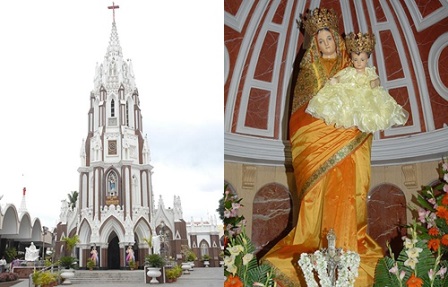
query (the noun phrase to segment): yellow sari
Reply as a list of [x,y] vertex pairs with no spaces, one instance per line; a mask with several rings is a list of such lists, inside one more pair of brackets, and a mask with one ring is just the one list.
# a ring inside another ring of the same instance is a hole
[[337,32],[332,31],[338,50],[338,57],[334,59],[322,59],[318,51],[316,41],[312,42],[302,61],[294,96],[293,109],[290,121],[290,136],[294,171],[298,193],[301,200],[297,224],[288,235],[277,243],[261,260],[276,268],[278,284],[282,286],[306,286],[298,262],[301,252],[311,253],[320,248],[327,247],[326,234],[331,227],[336,233],[336,246],[359,253],[361,257],[359,276],[356,281],[356,286],[372,286],[376,261],[383,256],[381,247],[366,234],[366,198],[370,183],[370,156],[372,140],[371,134],[362,133],[356,128],[344,129],[326,125],[324,121],[313,117],[305,112],[308,101],[313,97],[329,78],[348,65],[348,59],[343,42]]

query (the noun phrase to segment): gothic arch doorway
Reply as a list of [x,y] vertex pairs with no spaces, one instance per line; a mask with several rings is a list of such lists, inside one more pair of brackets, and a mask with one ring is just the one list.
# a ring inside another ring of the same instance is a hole
[[107,255],[108,261],[108,269],[120,269],[120,254],[119,241],[118,237],[115,232],[112,232],[109,237],[108,251],[108,257]]

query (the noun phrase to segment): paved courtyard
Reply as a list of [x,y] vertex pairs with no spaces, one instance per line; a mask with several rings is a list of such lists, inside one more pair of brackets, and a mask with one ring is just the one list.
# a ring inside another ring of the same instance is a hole
[[[166,283],[162,285],[167,285],[167,287],[192,287],[190,286],[199,287],[222,287],[224,282],[223,268],[214,267],[212,268],[194,268],[194,271],[191,271],[189,275],[185,274],[178,278],[177,282],[171,283]],[[147,287],[153,284],[144,283],[142,278],[142,283],[116,283],[96,281],[94,282],[73,282],[72,286],[98,286],[119,287],[128,286],[143,287]],[[25,279],[12,286],[17,287],[31,287],[34,285],[27,280],[29,279]]]

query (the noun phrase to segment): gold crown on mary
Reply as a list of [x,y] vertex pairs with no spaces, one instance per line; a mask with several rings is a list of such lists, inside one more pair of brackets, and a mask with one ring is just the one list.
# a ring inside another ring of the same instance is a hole
[[306,15],[302,16],[302,21],[305,32],[310,35],[314,35],[320,30],[324,28],[328,28],[337,31],[338,29],[338,18],[336,14],[333,9],[320,8],[316,8],[311,11],[309,10]]
[[375,44],[375,38],[374,34],[365,33],[365,34],[361,33],[361,32],[356,34],[352,32],[347,35],[345,39],[346,45],[346,47],[349,53],[353,52],[357,53],[366,52],[364,53],[370,54],[373,52]]

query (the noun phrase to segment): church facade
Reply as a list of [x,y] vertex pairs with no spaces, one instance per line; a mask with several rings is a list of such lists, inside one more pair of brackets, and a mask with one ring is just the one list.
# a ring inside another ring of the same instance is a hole
[[[64,238],[77,235],[80,241],[70,255],[78,257],[80,269],[85,267],[89,258],[94,254],[97,259],[97,267],[101,269],[122,269],[128,266],[127,255],[131,249],[138,265],[143,267],[145,255],[156,252],[179,262],[183,260],[181,251],[183,246],[188,245],[187,224],[183,219],[180,197],[174,197],[173,206],[166,209],[161,196],[156,206],[152,186],[152,177],[153,167],[150,163],[150,151],[147,138],[143,135],[142,116],[138,90],[136,86],[131,60],[124,60],[114,18],[108,47],[103,62],[97,65],[94,80],[94,87],[90,95],[90,108],[88,114],[88,127],[87,136],[81,147],[81,165],[78,169],[79,175],[79,194],[76,208],[71,208],[66,200],[62,201],[60,219],[56,229],[55,247],[56,259],[66,254]],[[204,251],[216,259],[212,266],[218,266],[219,242],[217,232],[213,230],[206,241],[210,249],[205,244],[201,250],[196,246],[193,250],[199,258]]]
[[98,253],[98,264],[100,268],[117,269],[125,266],[126,251],[130,246],[135,252],[135,260],[143,262],[145,254],[149,253],[149,247],[145,240],[152,239],[157,222],[153,220],[154,204],[152,185],[152,169],[147,138],[143,135],[142,120],[138,90],[135,83],[131,60],[124,60],[116,25],[114,20],[106,54],[102,63],[97,64],[94,80],[94,87],[90,95],[90,108],[88,114],[88,126],[87,137],[81,148],[81,165],[78,169],[79,175],[79,193],[78,204],[74,210],[70,209],[67,202],[63,201],[56,240],[57,252],[62,255],[64,246],[60,241],[66,236],[79,235],[77,254],[81,268],[94,251]]

